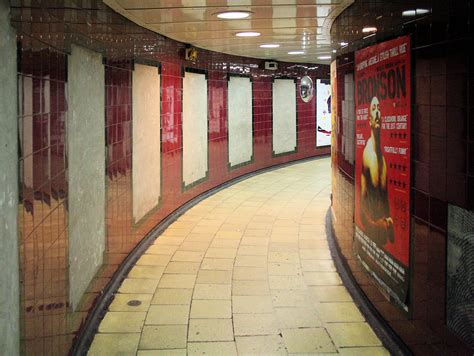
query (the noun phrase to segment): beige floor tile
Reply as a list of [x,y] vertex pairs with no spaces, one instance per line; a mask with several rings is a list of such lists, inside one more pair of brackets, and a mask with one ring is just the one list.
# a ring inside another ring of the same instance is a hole
[[269,286],[271,290],[306,290],[307,288],[304,278],[300,276],[289,276],[285,275],[281,276],[269,276]]
[[325,249],[329,250],[329,246],[327,241],[323,240],[302,239],[301,239],[299,239],[299,245],[300,249]]
[[160,246],[164,245],[169,246],[174,246],[179,247],[179,245],[181,245],[184,240],[184,237],[161,236],[160,236],[155,241],[153,244],[153,246]]
[[324,224],[321,224],[309,225],[304,224],[299,226],[300,228],[300,232],[317,232],[321,234],[325,235],[326,228]]
[[186,356],[187,354],[187,350],[185,349],[171,349],[167,350],[139,350],[137,354],[137,356]]
[[164,266],[155,266],[141,265],[137,265],[132,268],[128,275],[129,278],[138,278],[155,279],[159,280],[161,277],[165,268]]
[[273,304],[274,307],[300,307],[311,306],[312,304],[310,296],[307,291],[287,290],[272,290],[271,292]]
[[188,324],[189,314],[189,305],[151,305],[145,320],[145,325],[184,325]]
[[240,240],[231,240],[219,239],[215,239],[217,240],[213,240],[210,246],[212,248],[222,248],[237,249],[240,243]]
[[278,324],[274,314],[233,314],[234,332],[235,336],[245,336],[268,335],[275,335],[279,333]]
[[215,239],[229,239],[234,240],[232,239],[240,240],[243,234],[243,232],[239,231],[227,231],[219,230],[215,235]]
[[331,260],[332,262],[332,258],[329,250],[327,249],[300,249],[300,259],[303,260]]
[[232,324],[232,319],[190,319],[188,341],[192,342],[207,341],[233,341],[234,339]]
[[158,288],[153,296],[151,304],[157,304],[172,305],[185,304],[190,305],[192,297],[193,289],[178,289]]
[[187,347],[187,325],[154,325],[152,326],[144,326],[139,345],[139,350],[162,349],[182,349]]
[[191,230],[191,234],[202,234],[215,235],[219,228],[218,226],[196,226]]
[[306,329],[286,329],[282,330],[283,338],[289,353],[312,353],[333,352],[337,351],[328,334],[324,328],[308,328]]
[[137,356],[186,356],[188,350],[184,349],[175,349],[173,350],[140,350],[137,352]]
[[320,319],[324,322],[361,322],[366,321],[355,304],[351,302],[339,303],[326,302],[317,304],[316,303],[316,308]]
[[205,257],[208,258],[223,258],[232,259],[236,256],[237,252],[237,249],[220,248],[216,248],[212,247],[207,250]]
[[146,316],[146,312],[140,312],[107,312],[104,318],[101,322],[99,326],[99,333],[132,333],[141,332],[142,327]]
[[270,228],[262,229],[255,229],[248,227],[247,228],[245,231],[243,236],[250,237],[257,237],[255,238],[262,237],[269,237],[271,233],[271,229]]
[[342,282],[337,272],[304,272],[304,277],[308,286],[329,285],[342,285]]
[[232,312],[236,314],[252,314],[273,313],[273,309],[272,300],[271,296],[232,296]]
[[210,299],[227,300],[231,300],[231,285],[225,284],[196,284],[194,290],[193,299]]
[[192,229],[193,228],[180,228],[172,226],[171,226],[167,228],[163,234],[163,235],[168,236],[175,236],[184,237],[188,235]]
[[267,335],[265,336],[250,336],[236,337],[236,342],[237,348],[239,355],[257,355],[274,356],[286,355],[286,348],[283,341],[282,337],[279,335]]
[[188,251],[183,251],[177,250],[179,251],[176,251],[171,260],[173,261],[188,262],[201,262],[204,256],[204,252]]
[[265,246],[240,246],[239,250],[238,251],[238,255],[257,256],[267,256],[268,252],[268,248]]
[[209,356],[237,356],[237,352],[235,342],[198,342],[194,343],[188,343],[188,356],[206,355]]
[[200,265],[200,263],[198,262],[177,262],[173,261],[168,264],[164,272],[166,273],[173,274],[194,274],[198,273]]
[[275,312],[279,321],[280,328],[283,329],[299,328],[318,327],[322,325],[314,308],[302,308],[286,307],[284,308],[275,308]]
[[146,266],[144,265],[153,266],[166,266],[170,260],[171,259],[171,255],[165,255],[147,254],[143,254],[139,259],[136,264],[136,265],[140,266],[141,265]]
[[344,286],[314,286],[309,288],[310,292],[315,302],[351,302],[352,298]]
[[341,347],[376,346],[381,346],[381,342],[367,323],[363,322],[357,322],[353,323],[330,323],[325,326],[337,346]]
[[168,245],[162,244],[156,245],[154,244],[149,247],[146,251],[147,254],[153,254],[172,255],[177,250],[179,246],[177,245]]
[[217,219],[208,219],[204,218],[198,222],[197,226],[221,226],[223,222],[223,220]]
[[231,302],[230,300],[193,300],[191,308],[190,318],[199,319],[220,319],[231,318],[232,315]]
[[234,259],[212,258],[204,258],[201,265],[201,269],[204,270],[215,270],[228,271],[232,271],[234,264]]
[[302,272],[301,268],[299,264],[289,263],[279,263],[272,262],[268,263],[268,275],[273,276],[301,276]]
[[268,280],[268,275],[267,270],[266,268],[256,267],[235,267],[233,273],[233,279],[236,280],[257,280],[264,281]]
[[299,256],[297,252],[277,252],[273,251],[268,253],[268,262],[291,263],[299,263]]
[[196,283],[199,284],[231,284],[232,280],[232,271],[205,270],[200,270],[197,277]]
[[262,267],[266,268],[267,262],[267,256],[239,256],[241,255],[237,256],[235,262],[235,266],[240,267]]
[[[121,311],[122,312],[147,311],[149,307],[152,298],[152,294],[115,294],[113,301],[109,307],[109,311],[117,312]],[[141,303],[136,306],[132,306],[128,304],[131,301],[138,301]]]
[[383,347],[350,347],[346,348],[341,348],[338,350],[339,354],[346,356],[388,356],[391,354]]
[[274,252],[292,252],[297,254],[299,251],[298,243],[296,242],[278,242],[272,241],[269,245],[269,251]]
[[186,289],[193,288],[196,278],[196,274],[163,274],[159,284],[159,288],[173,288]]
[[126,278],[122,283],[122,284],[118,291],[120,293],[127,293],[148,294],[153,294],[158,284],[159,280],[155,279],[142,279]]
[[140,338],[140,333],[117,333],[115,334],[96,334],[88,352],[88,356],[120,355],[134,355],[137,351],[138,345]]
[[301,260],[301,262],[302,270],[306,272],[332,272],[336,271],[336,268],[332,260],[314,260],[308,259],[310,260]]
[[234,280],[232,286],[232,296],[251,296],[266,295],[270,295],[270,290],[268,284],[268,282],[264,281],[252,281]]
[[267,247],[269,244],[270,239],[268,238],[260,238],[246,237],[244,236],[240,242],[240,245],[243,246],[263,246]]
[[214,238],[214,234],[209,234],[203,233],[205,234],[195,233],[191,233],[186,237],[185,242],[188,243],[193,243],[195,242],[200,243],[204,243],[209,244]]
[[181,251],[187,251],[204,252],[208,249],[209,245],[209,242],[187,242],[189,241],[188,237],[179,247],[180,252]]

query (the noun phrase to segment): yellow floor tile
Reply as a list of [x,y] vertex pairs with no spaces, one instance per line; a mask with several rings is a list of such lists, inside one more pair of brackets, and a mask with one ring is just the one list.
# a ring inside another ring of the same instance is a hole
[[179,251],[176,251],[171,260],[171,261],[190,262],[201,262],[204,256],[204,252],[188,251],[183,251],[177,250]]
[[300,276],[295,276],[281,275],[275,276],[271,275],[273,276],[269,276],[269,286],[271,290],[306,290],[307,288],[304,278]]
[[187,347],[187,325],[154,325],[152,326],[144,326],[139,345],[139,350],[166,349],[182,349]]
[[205,341],[233,341],[234,337],[233,332],[232,323],[231,319],[190,319],[188,341],[192,342]]
[[233,279],[236,280],[257,280],[264,281],[268,280],[268,273],[266,268],[256,267],[235,267],[233,273]]
[[279,322],[280,329],[302,328],[317,327],[321,326],[321,322],[319,319],[315,309],[313,308],[294,308],[289,307],[285,308],[274,308]]
[[234,342],[202,342],[196,343],[188,343],[188,356],[206,355],[209,356],[237,356],[236,346]]
[[336,268],[332,260],[315,260],[310,259],[306,260],[302,260],[301,262],[302,270],[306,272],[332,272],[336,271]]
[[268,263],[268,275],[271,276],[301,276],[302,272],[301,268],[299,264],[286,263],[282,263],[270,262],[272,263]]
[[273,313],[272,297],[268,296],[232,296],[232,312],[235,314],[258,314]]
[[369,346],[381,346],[381,342],[367,323],[360,322],[356,323],[329,323],[326,327],[331,337],[335,343],[339,347],[346,347]]
[[193,291],[193,289],[176,289],[158,288],[152,298],[151,304],[163,304],[167,305],[180,304],[185,304],[190,305]]
[[190,318],[201,319],[222,319],[231,318],[232,314],[231,305],[231,300],[193,300],[191,307]]
[[310,296],[307,291],[287,290],[272,290],[271,293],[274,307],[298,307],[311,306],[312,304]]
[[270,295],[270,290],[268,284],[268,282],[264,281],[252,281],[238,280],[234,280],[232,286],[232,296],[253,296],[266,295]]
[[138,266],[142,265],[155,266],[166,266],[170,260],[171,259],[171,255],[160,255],[150,254],[146,254],[142,256],[141,256],[137,262],[136,265]]
[[220,248],[216,248],[212,247],[207,250],[205,257],[208,258],[223,258],[232,259],[236,256],[237,252],[237,249]]
[[121,355],[135,355],[137,351],[138,344],[140,339],[140,333],[117,333],[115,334],[96,334],[93,341],[88,353],[89,356]]
[[351,302],[352,298],[344,286],[314,286],[309,288],[310,292],[313,297],[315,302]]
[[266,268],[267,261],[267,257],[265,256],[237,256],[235,260],[235,266],[240,267],[262,267]]
[[269,335],[265,336],[252,336],[236,337],[236,341],[237,349],[240,355],[287,355],[286,349],[282,337],[279,335]]
[[151,305],[145,320],[145,325],[183,325],[188,324],[189,314],[189,305]]
[[163,274],[159,284],[159,288],[175,288],[184,289],[193,288],[196,278],[196,274]]
[[231,285],[225,284],[196,284],[194,290],[193,299],[209,299],[230,300],[231,298]]
[[228,271],[232,271],[234,264],[234,259],[214,258],[205,258],[202,262],[201,269],[204,270],[213,270]]
[[198,262],[178,262],[172,261],[167,265],[165,271],[163,272],[170,274],[194,274],[198,273],[200,265],[200,263]]
[[186,356],[187,354],[187,350],[185,349],[171,349],[167,350],[139,350],[137,354],[137,356]]
[[141,332],[142,326],[146,316],[146,312],[114,312],[108,311],[101,322],[99,328],[99,333],[136,333]]
[[198,284],[231,284],[232,280],[232,271],[205,270],[203,270],[203,269],[199,271],[196,282]]
[[233,314],[234,334],[237,336],[246,336],[269,335],[275,335],[279,333],[278,323],[274,314]]
[[159,280],[155,279],[142,279],[126,278],[122,283],[122,284],[118,291],[120,293],[127,293],[148,294],[153,294],[158,284]]
[[304,277],[308,286],[329,285],[342,285],[342,282],[337,272],[304,272]]
[[172,255],[177,250],[179,246],[178,245],[174,245],[156,244],[158,245],[153,245],[148,248],[146,252],[148,254],[153,254]]
[[160,279],[163,273],[165,267],[163,266],[157,266],[141,265],[137,265],[132,268],[128,275],[129,278],[135,278],[156,279]]
[[305,329],[286,329],[282,330],[283,338],[289,353],[309,353],[336,352],[336,349],[325,329],[321,328],[309,328]]

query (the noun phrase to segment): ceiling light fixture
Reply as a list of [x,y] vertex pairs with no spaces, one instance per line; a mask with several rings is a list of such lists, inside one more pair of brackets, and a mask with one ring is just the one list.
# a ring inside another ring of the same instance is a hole
[[362,31],[364,33],[368,33],[375,32],[378,30],[376,29],[378,28],[374,27],[367,26],[363,28]]
[[419,8],[420,9],[416,9],[406,10],[402,12],[402,16],[406,17],[410,17],[427,14],[431,12],[429,9],[425,9]]
[[281,46],[278,44],[262,44],[258,47],[263,48],[277,48]]
[[331,56],[327,55],[323,55],[325,56],[318,56],[317,58],[321,60],[326,60],[331,59]]
[[217,14],[217,17],[223,19],[244,19],[249,17],[251,13],[250,11],[225,11]]
[[248,31],[250,32],[241,32],[234,34],[238,37],[256,37],[261,35],[261,33],[257,32],[252,32]]
[[340,46],[344,47],[348,45],[348,43],[346,42],[340,42]]
[[303,54],[306,52],[302,51],[289,51],[288,54],[291,55],[296,55]]

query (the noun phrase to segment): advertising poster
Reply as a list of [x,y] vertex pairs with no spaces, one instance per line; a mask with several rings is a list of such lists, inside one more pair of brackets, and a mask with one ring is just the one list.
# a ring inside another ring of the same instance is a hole
[[407,310],[407,295],[409,278],[410,234],[410,122],[411,118],[410,41],[409,35],[365,48],[355,54],[355,91],[356,127],[355,132],[356,146],[355,179],[355,251],[362,263],[396,304]]
[[318,147],[327,146],[331,145],[331,85],[326,82],[328,81],[322,81],[318,79],[316,86],[316,94],[317,98],[316,105],[317,112],[316,117],[317,134],[316,135],[316,146]]

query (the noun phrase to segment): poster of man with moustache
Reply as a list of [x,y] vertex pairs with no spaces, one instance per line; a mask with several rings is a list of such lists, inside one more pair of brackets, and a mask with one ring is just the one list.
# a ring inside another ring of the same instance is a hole
[[410,37],[406,36],[365,48],[357,52],[355,57],[356,107],[355,213],[355,251],[363,265],[386,293],[397,305],[407,311],[407,295],[409,283],[410,227],[410,130],[411,108],[410,53]]

